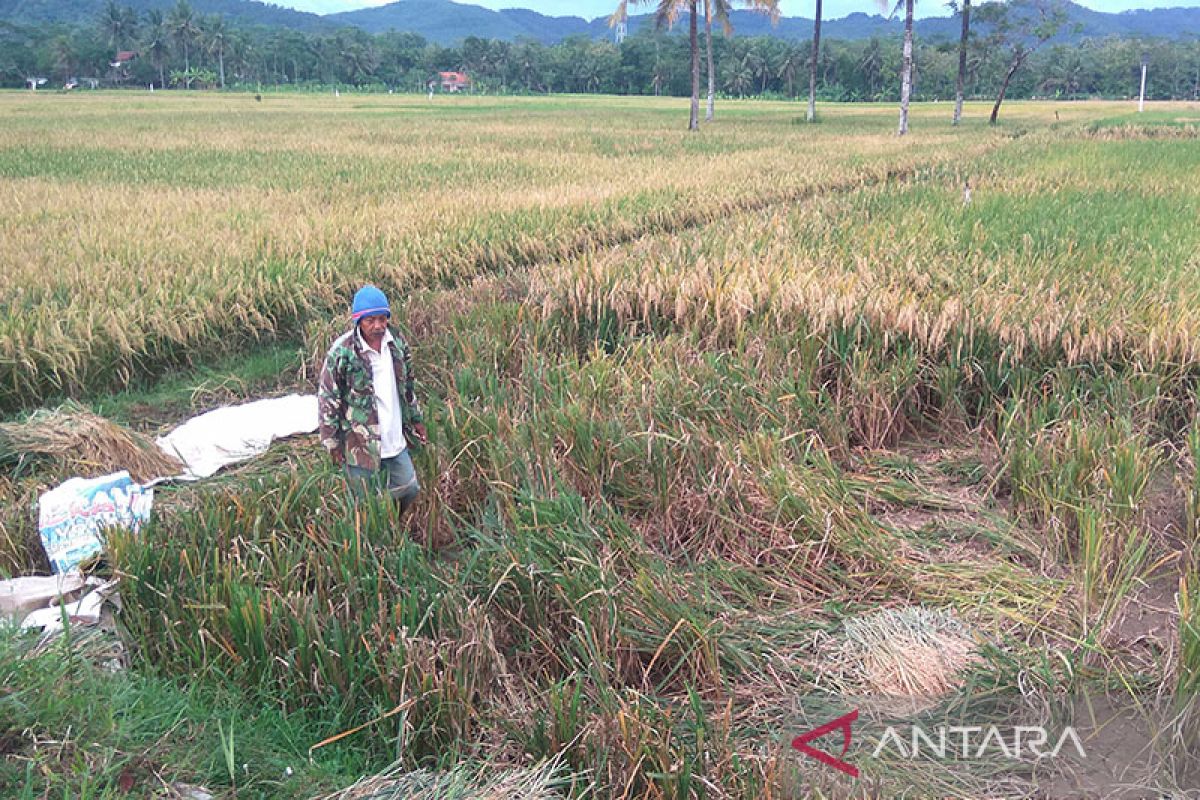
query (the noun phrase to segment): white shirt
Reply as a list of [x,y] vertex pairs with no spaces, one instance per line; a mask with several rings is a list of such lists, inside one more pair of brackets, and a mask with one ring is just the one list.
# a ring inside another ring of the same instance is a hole
[[376,352],[363,338],[360,331],[355,331],[362,349],[366,356],[372,372],[375,400],[380,432],[380,458],[390,458],[396,456],[406,448],[406,441],[403,432],[403,421],[395,372],[389,346],[393,339],[391,332],[385,330],[380,352]]

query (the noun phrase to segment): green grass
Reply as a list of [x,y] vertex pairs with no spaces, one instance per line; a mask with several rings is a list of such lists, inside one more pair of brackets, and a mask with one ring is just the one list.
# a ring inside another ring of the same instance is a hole
[[269,343],[256,349],[222,358],[195,368],[171,372],[121,392],[84,398],[96,413],[123,424],[141,428],[149,425],[174,422],[190,416],[196,409],[242,399],[252,399],[267,391],[294,383],[301,370],[300,346],[296,343]]
[[[115,153],[108,147],[84,147],[56,148],[33,145],[0,150],[0,179],[42,178],[57,181],[99,185],[184,187],[197,190],[248,187],[265,191],[284,191],[314,188],[332,192],[421,192],[436,188],[469,188],[518,180],[534,184],[556,177],[551,169],[495,158],[484,161],[447,161],[440,159],[401,163],[392,158],[357,155],[326,155],[298,150],[238,151],[197,147],[134,153]],[[363,144],[381,144],[371,139]]]
[[[237,789],[239,797],[307,797],[351,783],[367,763],[354,744],[329,747],[310,763],[307,750],[322,727],[319,720],[296,711],[286,712],[264,699],[252,700],[232,686],[211,683],[185,685],[138,671],[109,672],[91,662],[70,636],[49,647],[35,645],[36,637],[5,629],[0,632],[0,685],[7,687],[0,697],[0,739],[4,744],[0,765],[0,795],[16,798],[54,797],[105,798],[157,795],[166,784],[185,783],[224,793]],[[231,775],[222,750],[222,730],[235,766]]]
[[1131,112],[1115,116],[1107,117],[1097,120],[1090,125],[1092,130],[1101,130],[1129,126],[1150,128],[1161,127],[1175,128],[1194,127],[1200,124],[1200,114],[1193,105],[1186,108],[1175,108],[1168,110],[1159,110],[1153,109],[1139,113]]

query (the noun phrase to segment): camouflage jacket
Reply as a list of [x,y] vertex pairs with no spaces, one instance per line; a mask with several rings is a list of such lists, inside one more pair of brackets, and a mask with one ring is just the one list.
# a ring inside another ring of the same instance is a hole
[[[322,445],[332,453],[344,452],[346,464],[372,470],[380,468],[380,432],[372,372],[356,329],[352,329],[336,340],[330,348],[320,375],[318,393],[319,415],[319,433]],[[411,352],[405,340],[395,331],[387,347],[391,353],[400,401],[405,438],[411,448],[416,444],[416,438],[411,432],[411,424],[423,421],[415,394]]]

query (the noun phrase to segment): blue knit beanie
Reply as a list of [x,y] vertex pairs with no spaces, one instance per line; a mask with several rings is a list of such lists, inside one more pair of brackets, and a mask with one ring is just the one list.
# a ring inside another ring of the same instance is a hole
[[364,285],[354,296],[352,306],[352,319],[356,322],[368,317],[379,315],[387,315],[390,319],[390,310],[387,299],[382,291],[373,285]]

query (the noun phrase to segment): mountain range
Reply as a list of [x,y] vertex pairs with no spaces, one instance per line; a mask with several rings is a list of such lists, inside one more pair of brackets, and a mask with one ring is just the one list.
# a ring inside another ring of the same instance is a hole
[[[579,17],[552,17],[523,9],[490,10],[443,0],[400,0],[389,5],[329,15],[323,18],[364,28],[369,31],[404,30],[417,33],[434,42],[449,43],[469,35],[510,40],[523,36],[549,44],[577,34],[599,39],[613,36],[607,17],[589,21]],[[1110,35],[1177,38],[1200,35],[1200,7],[1142,10],[1120,13],[1097,12],[1075,4],[1068,4],[1070,18],[1067,29],[1076,29],[1076,38],[1101,37]],[[901,35],[904,20],[859,12],[837,19],[823,21],[822,35],[834,39],[860,39]],[[769,35],[791,40],[808,39],[812,36],[813,19],[801,17],[784,17],[773,26],[763,14],[737,9],[730,16],[736,34],[748,36]],[[918,37],[956,39],[960,31],[960,22],[950,17],[931,17],[917,20],[914,26]],[[653,23],[652,14],[630,16],[627,26],[629,34]],[[676,30],[685,31],[687,25],[679,25]]]
[[[190,0],[198,14],[221,14],[235,24],[283,27],[314,33],[351,25],[375,34],[390,30],[413,32],[434,43],[453,44],[468,36],[507,40],[526,38],[549,44],[580,34],[597,40],[614,36],[606,18],[590,20],[573,16],[549,16],[525,9],[492,10],[448,0],[399,0],[388,5],[326,15],[307,13],[252,0]],[[1200,37],[1200,7],[1155,9],[1106,14],[1068,3],[1073,40],[1109,36],[1183,38]],[[106,0],[0,0],[0,20],[20,25],[40,25],[50,23],[80,24],[98,18]],[[822,35],[832,39],[859,39],[900,35],[903,20],[862,12],[823,22]],[[730,19],[738,36],[769,35],[792,40],[808,39],[812,32],[813,20],[801,17],[784,17],[774,27],[764,15],[736,9]],[[929,40],[957,38],[960,23],[949,17],[931,17],[916,20],[916,35]],[[118,0],[141,13],[152,8],[171,9],[176,0]],[[631,34],[653,23],[651,14],[630,16],[627,30]],[[685,24],[675,30],[686,31]]]
[[[288,28],[305,31],[331,30],[346,23],[333,23],[318,15],[298,11],[252,0],[188,0],[196,14],[220,14],[236,25],[257,25]],[[106,5],[106,0],[0,0],[0,21],[21,25],[65,24],[72,25],[84,24],[96,20]],[[118,5],[132,7],[141,17],[147,10],[158,9],[167,12],[176,5],[176,0],[118,0]]]

